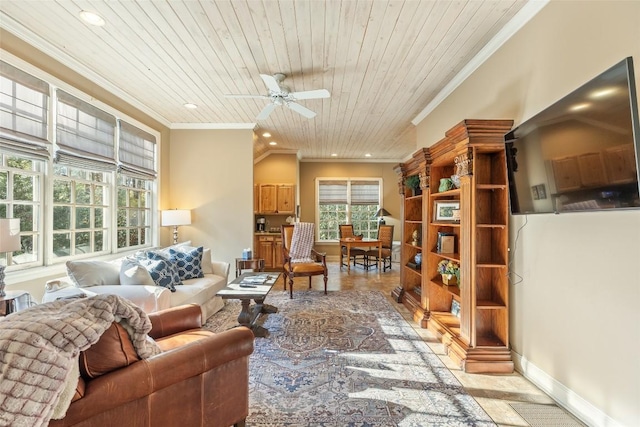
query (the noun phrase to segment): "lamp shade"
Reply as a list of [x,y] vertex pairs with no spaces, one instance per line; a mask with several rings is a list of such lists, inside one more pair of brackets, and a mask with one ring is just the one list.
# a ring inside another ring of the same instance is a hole
[[21,249],[20,230],[20,220],[16,218],[14,219],[0,219],[0,253],[13,252]]
[[165,210],[161,212],[162,216],[161,221],[161,226],[174,226],[187,225],[191,224],[191,214],[190,210],[180,210],[177,209],[173,210]]
[[390,213],[383,208],[381,208],[376,212],[375,217],[379,217],[390,216]]

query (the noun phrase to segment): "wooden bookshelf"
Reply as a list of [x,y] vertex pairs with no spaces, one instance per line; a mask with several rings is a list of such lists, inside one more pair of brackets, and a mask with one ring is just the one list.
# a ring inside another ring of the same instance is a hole
[[[419,150],[420,157],[426,159],[421,171],[424,186],[420,204],[405,197],[403,221],[405,242],[402,247],[403,265],[419,251],[423,253],[422,267],[419,275],[404,268],[401,276],[403,297],[398,299],[406,305],[421,322],[422,326],[431,329],[444,343],[450,356],[467,372],[480,373],[507,373],[513,371],[509,342],[508,251],[508,189],[503,135],[511,129],[512,120],[465,120],[448,131],[443,139],[427,149]],[[437,271],[437,264],[443,260],[454,261],[460,265],[459,286],[446,286]],[[435,215],[435,206],[444,204],[459,205],[459,216],[454,220],[443,220]],[[450,235],[454,237],[454,251],[449,253],[438,252],[438,233]],[[439,181],[455,174],[459,179],[460,187],[439,192]],[[409,246],[406,239],[417,227],[423,227],[421,248]],[[415,165],[408,164],[398,167],[403,179],[416,170]],[[452,314],[452,300],[460,305],[459,316]],[[413,290],[418,280],[422,283],[419,294]],[[422,218],[416,218],[419,210]]]

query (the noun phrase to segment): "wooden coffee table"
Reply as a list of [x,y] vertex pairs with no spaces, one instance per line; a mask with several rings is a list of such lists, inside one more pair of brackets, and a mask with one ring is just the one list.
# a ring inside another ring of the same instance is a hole
[[[277,308],[271,305],[264,304],[264,300],[274,285],[280,277],[281,273],[275,272],[266,273],[262,272],[254,272],[252,273],[244,273],[231,282],[224,288],[218,291],[216,295],[226,299],[240,299],[242,306],[241,311],[238,317],[238,323],[251,329],[256,337],[264,337],[268,335],[267,329],[255,323],[260,314],[277,313]],[[251,299],[256,303],[251,306]]]

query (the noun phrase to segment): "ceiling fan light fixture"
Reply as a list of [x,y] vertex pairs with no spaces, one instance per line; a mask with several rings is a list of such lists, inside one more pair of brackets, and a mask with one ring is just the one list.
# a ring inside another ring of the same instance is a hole
[[289,87],[283,84],[286,75],[282,73],[277,73],[273,75],[259,74],[266,87],[268,95],[259,95],[227,94],[223,96],[230,98],[250,98],[267,99],[271,101],[256,117],[257,120],[266,120],[275,108],[275,107],[284,105],[290,109],[306,118],[311,119],[315,117],[316,113],[304,106],[297,103],[298,99],[299,100],[330,98],[330,92],[325,89],[321,89],[298,92],[290,92]]
[[82,20],[91,25],[98,26],[104,26],[106,22],[101,16],[94,12],[84,10],[79,13],[79,14]]

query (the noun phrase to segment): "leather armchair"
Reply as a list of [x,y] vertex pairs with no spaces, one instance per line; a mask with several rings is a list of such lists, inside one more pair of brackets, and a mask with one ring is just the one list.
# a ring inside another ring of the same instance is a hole
[[82,397],[72,402],[64,418],[60,420],[51,420],[49,425],[53,427],[71,426],[86,427],[116,426],[141,427],[181,426],[185,427],[200,426],[214,427],[243,426],[248,415],[248,377],[249,357],[253,350],[254,335],[248,328],[240,327],[215,334],[202,328],[200,307],[196,305],[185,305],[157,312],[149,315],[152,325],[149,335],[155,339],[164,352],[148,359],[135,361],[127,366],[93,378],[80,378],[79,389],[84,388]]

